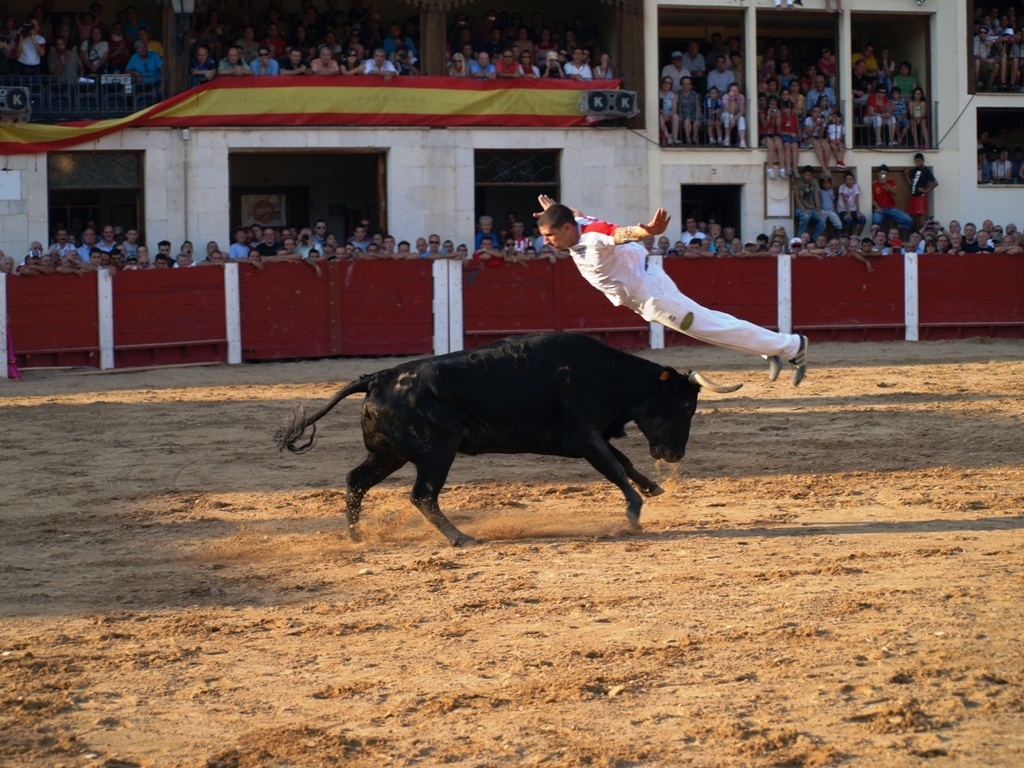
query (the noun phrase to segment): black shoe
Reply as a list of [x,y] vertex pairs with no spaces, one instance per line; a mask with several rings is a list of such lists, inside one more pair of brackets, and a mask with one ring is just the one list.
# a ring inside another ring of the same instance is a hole
[[796,356],[788,361],[794,367],[792,378],[792,382],[793,386],[798,386],[804,378],[806,373],[806,355],[808,344],[808,340],[806,336],[801,335],[801,341],[799,350]]
[[783,367],[783,362],[780,356],[767,356],[768,368],[768,376],[770,381],[772,382],[776,381]]

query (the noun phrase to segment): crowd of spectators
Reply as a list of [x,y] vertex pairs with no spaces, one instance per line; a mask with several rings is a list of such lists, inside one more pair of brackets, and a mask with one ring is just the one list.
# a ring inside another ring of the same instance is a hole
[[[271,261],[305,265],[320,273],[320,263],[334,261],[415,260],[453,259],[462,261],[469,270],[514,265],[528,267],[532,260],[553,262],[568,256],[545,243],[537,228],[510,211],[499,228],[490,216],[481,216],[472,239],[458,244],[435,233],[403,241],[387,233],[372,232],[369,220],[360,220],[346,238],[330,232],[327,222],[320,219],[308,227],[238,226],[226,248],[210,240],[199,254],[188,240],[173,251],[170,241],[159,240],[154,251],[141,242],[138,229],[87,223],[77,239],[65,226],[58,226],[49,245],[33,240],[25,256],[18,259],[0,252],[0,271],[12,276],[29,277],[53,274],[84,274],[101,269],[110,271],[215,267],[231,263],[249,264],[258,270]],[[712,217],[702,221],[694,215],[686,216],[680,236],[673,242],[666,236],[644,242],[651,253],[673,258],[770,257],[785,253],[800,257],[852,256],[872,270],[870,259],[909,252],[966,254],[1001,253],[1016,255],[1024,253],[1024,235],[1013,222],[1004,226],[985,219],[979,228],[972,221],[961,226],[955,219],[944,226],[939,220],[925,216],[916,221],[902,210],[880,207],[892,201],[877,196],[877,185],[889,185],[885,165],[874,182],[866,215],[859,210],[860,188],[850,172],[833,195],[829,178],[812,181],[813,168],[802,168],[802,179],[819,193],[819,213],[832,204],[832,216],[798,222],[791,237],[783,227],[743,240],[734,226],[721,224]],[[836,206],[845,197],[847,209]]]
[[503,228],[495,228],[491,217],[483,216],[471,242],[457,244],[434,233],[411,240],[399,240],[387,233],[371,233],[370,220],[362,219],[347,237],[330,232],[326,221],[318,220],[308,227],[237,226],[229,246],[223,247],[216,241],[209,241],[202,252],[197,253],[192,243],[186,240],[174,251],[170,241],[160,240],[154,250],[140,241],[139,229],[110,225],[97,228],[93,222],[85,223],[78,238],[64,226],[59,224],[48,247],[39,241],[30,242],[26,255],[17,259],[0,252],[2,271],[10,275],[27,277],[50,274],[84,274],[101,269],[116,273],[123,270],[178,269],[245,263],[260,269],[268,262],[288,262],[306,265],[319,272],[319,263],[331,261],[458,259],[473,267],[494,266],[507,263],[527,266],[531,260],[541,259],[553,262],[566,256],[549,246],[532,223],[529,227],[514,214],[508,214]]
[[1024,147],[1018,144],[1011,145],[1007,131],[1003,130],[993,135],[984,131],[978,140],[977,163],[977,184],[1015,185],[1024,184]]
[[988,9],[979,4],[973,10],[974,33],[971,50],[975,88],[980,91],[1024,92],[1021,62],[1024,51],[1021,29],[1016,7],[1011,5],[1002,10],[995,7]]
[[651,253],[673,258],[761,258],[789,254],[795,257],[825,258],[847,256],[864,263],[867,271],[874,271],[870,260],[891,255],[942,253],[958,255],[993,253],[1016,255],[1024,254],[1024,234],[1012,223],[1003,226],[986,219],[979,228],[972,221],[962,225],[954,219],[944,226],[938,219],[930,218],[918,229],[912,229],[906,237],[898,226],[885,227],[883,223],[872,223],[859,234],[837,229],[815,235],[807,230],[791,236],[784,227],[776,227],[768,234],[760,234],[753,238],[741,239],[736,234],[735,228],[718,224],[712,217],[701,221],[690,215],[680,237],[673,243],[666,235],[647,243]]
[[36,77],[44,75],[73,83],[102,74],[129,74],[143,84],[158,84],[162,78],[164,63],[164,46],[152,37],[152,24],[140,17],[136,8],[130,5],[117,12],[115,18],[106,24],[101,21],[102,6],[97,3],[90,10],[75,14],[64,12],[48,15],[43,5],[34,6],[26,21],[20,23],[9,14],[0,27],[0,49],[6,54],[0,57],[0,73]]
[[[248,0],[241,0],[233,10],[225,2],[211,3],[191,17],[181,47],[189,62],[190,87],[200,85],[220,76],[356,75],[419,76],[419,14],[384,22],[369,0],[352,0],[350,9],[319,11],[313,3],[303,3],[295,13],[287,13],[276,0],[258,12]],[[144,83],[157,83],[164,75],[164,44],[151,38],[154,26],[131,5],[107,15],[97,2],[87,12],[47,14],[43,6],[36,6],[23,24],[9,15],[0,31],[0,74],[47,75],[72,81],[103,74],[131,74]],[[587,24],[581,16],[548,24],[542,11],[535,12],[528,24],[518,12],[488,10],[483,20],[466,13],[457,13],[446,37],[445,60],[448,75],[482,79],[535,78],[592,80],[617,78],[609,53],[600,47],[597,27]]]
[[[838,61],[830,45],[822,45],[809,60],[794,55],[785,40],[764,41],[755,63],[756,81],[751,87],[745,84],[742,38],[714,33],[706,41],[692,40],[670,54],[670,61],[661,68],[658,96],[660,139],[663,146],[719,146],[743,148],[747,146],[746,100],[756,99],[756,143],[768,151],[768,174],[771,179],[796,176],[800,151],[812,151],[820,167],[845,169],[846,138],[838,91]],[[854,125],[866,129],[865,138],[858,143],[880,147],[910,147],[928,150],[931,146],[930,105],[909,61],[897,61],[886,46],[878,52],[870,41],[852,56],[844,85],[849,88],[849,105],[854,111]]]

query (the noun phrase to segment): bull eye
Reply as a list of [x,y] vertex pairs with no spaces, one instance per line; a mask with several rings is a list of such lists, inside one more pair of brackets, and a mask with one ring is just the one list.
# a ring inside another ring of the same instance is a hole
[[659,377],[660,382],[661,381],[667,381],[670,377],[670,373],[668,370],[664,370]]

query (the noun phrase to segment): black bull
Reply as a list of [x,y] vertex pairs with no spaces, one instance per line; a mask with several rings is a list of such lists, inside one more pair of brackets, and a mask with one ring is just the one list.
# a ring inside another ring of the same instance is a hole
[[484,347],[410,362],[363,377],[341,389],[319,412],[309,418],[299,405],[275,437],[279,448],[302,454],[314,445],[316,426],[305,444],[295,446],[306,430],[350,394],[366,393],[361,419],[367,458],[348,474],[347,515],[350,533],[354,536],[366,492],[410,461],[418,469],[410,500],[454,546],[476,543],[445,518],[437,499],[457,454],[526,453],[583,458],[623,491],[627,501],[627,518],[637,528],[643,501],[629,481],[648,497],[664,492],[658,485],[635,469],[628,458],[608,442],[625,434],[624,426],[632,420],[648,440],[652,457],[676,463],[683,457],[701,385],[727,393],[742,386],[720,387],[697,373],[681,372],[609,347],[587,336],[575,334],[542,334],[506,339]]

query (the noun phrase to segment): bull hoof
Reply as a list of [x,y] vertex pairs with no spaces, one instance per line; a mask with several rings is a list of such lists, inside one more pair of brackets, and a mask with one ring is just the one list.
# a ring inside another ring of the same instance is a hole
[[347,530],[347,534],[349,539],[354,542],[362,542],[362,535],[360,530],[354,526],[350,526]]
[[657,485],[654,485],[649,488],[642,489],[642,491],[646,496],[651,497],[658,496],[664,494],[665,490],[661,487]]
[[451,540],[451,545],[454,547],[468,547],[480,545],[480,542],[472,537],[463,534],[458,537]]
[[631,529],[634,531],[639,531],[643,528],[640,522],[640,517],[639,513],[627,512],[627,519]]

